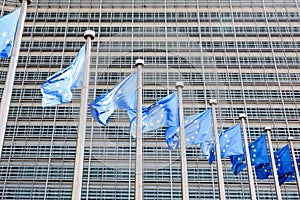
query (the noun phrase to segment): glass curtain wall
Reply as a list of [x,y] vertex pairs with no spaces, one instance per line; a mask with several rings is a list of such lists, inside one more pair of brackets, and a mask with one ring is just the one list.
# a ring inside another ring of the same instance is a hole
[[[143,78],[143,105],[149,105],[175,91],[175,81],[184,81],[183,96],[184,115],[189,116],[203,111],[209,107],[209,99],[218,100],[217,111],[218,131],[224,130],[239,122],[238,117],[239,113],[247,113],[247,129],[249,141],[253,141],[264,132],[264,126],[272,126],[271,134],[274,150],[281,148],[287,143],[287,137],[292,136],[297,140],[294,145],[296,156],[300,157],[300,127],[299,123],[300,85],[299,49],[300,45],[300,17],[298,0],[255,0],[249,1],[233,0],[77,0],[34,0],[28,8],[6,131],[4,146],[0,163],[0,199],[71,199],[72,186],[80,100],[80,89],[76,89],[71,103],[52,107],[42,108],[40,87],[49,76],[70,64],[85,41],[82,33],[88,29],[96,31],[96,37],[92,44],[89,102],[112,88],[134,71],[135,60],[139,58],[144,59],[145,63]],[[134,199],[135,155],[135,139],[130,136],[127,115],[124,110],[117,110],[112,116],[108,126],[102,126],[88,114],[86,134],[82,199]],[[164,127],[143,134],[144,178],[144,200],[158,199],[181,200],[181,180],[180,159],[179,150],[169,151],[165,142]],[[188,176],[190,199],[219,199],[216,165],[209,165],[201,150],[195,146],[187,149]],[[250,199],[247,169],[236,176],[232,173],[230,159],[222,159],[226,195],[227,199]],[[275,199],[276,195],[272,176],[264,181],[254,178],[258,199]],[[299,199],[295,182],[289,182],[280,187],[284,199]],[[20,2],[12,0],[0,0],[1,16],[20,7]],[[9,60],[0,59],[0,94],[2,94],[6,77]]]

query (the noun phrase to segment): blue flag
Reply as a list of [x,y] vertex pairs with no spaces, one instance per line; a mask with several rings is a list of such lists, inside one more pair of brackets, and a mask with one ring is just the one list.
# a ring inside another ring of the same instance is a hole
[[296,160],[298,168],[298,172],[300,172],[300,158],[297,158]]
[[89,105],[90,107],[91,113],[94,118],[100,123],[104,125],[107,125],[111,116],[115,109],[125,109],[129,111],[132,111],[136,109],[136,105],[137,83],[137,73],[135,72],[129,76],[112,89],[106,93],[100,96]]
[[246,163],[245,159],[244,154],[239,154],[241,155],[234,155],[230,156],[230,159],[232,164],[232,168],[231,168],[234,174],[234,175],[238,175],[240,171],[241,172],[245,167],[246,169]]
[[15,11],[0,18],[0,57],[5,58],[9,58],[11,55],[12,50],[14,41],[14,39],[17,28],[18,21],[20,13],[20,9],[15,10]]
[[[195,145],[199,145],[202,150],[203,150],[205,155],[208,155],[210,149],[214,142],[214,137],[213,133],[212,128],[211,109],[207,109],[207,110],[195,115],[187,117],[185,120],[185,127],[184,127],[186,143],[187,146]],[[165,133],[166,141],[170,150],[177,149],[179,148],[179,127],[175,127],[173,126],[167,129]]]
[[288,145],[285,145],[285,146],[274,153],[274,155],[277,171],[280,185],[289,180],[291,180],[290,177],[294,176],[294,171],[290,153],[290,149]]
[[[223,158],[235,155],[240,155],[244,153],[243,148],[242,136],[241,128],[240,124],[236,124],[236,125],[229,128],[219,135],[220,148],[221,152],[221,158]],[[209,163],[212,164],[212,163],[215,159],[215,151],[214,146],[211,150],[211,152],[209,158]]]
[[[250,154],[251,165],[255,166],[256,173],[258,178],[263,179],[265,178],[263,177],[267,177],[270,172],[270,162],[266,140],[266,136],[262,135],[254,141],[248,145],[249,150]],[[242,155],[231,156],[230,158],[232,165],[232,170],[234,173],[236,175],[245,168],[246,168],[246,163],[245,159],[244,154],[240,154]]]
[[78,54],[70,66],[56,73],[48,78],[41,88],[42,96],[43,94],[42,105],[43,107],[52,106],[59,104],[71,102],[72,98],[72,90],[81,86],[82,82],[84,68],[85,50],[85,44],[80,50]]
[[270,174],[272,169],[271,168],[271,163],[261,163],[263,164],[259,164],[255,166],[255,170],[257,178],[260,179],[266,179],[268,178]]
[[270,163],[270,157],[269,159],[268,149],[266,141],[266,136],[264,135],[262,135],[253,142],[249,144],[249,153],[250,151],[251,164],[255,166],[267,163]]
[[[178,127],[179,123],[178,104],[178,100],[177,93],[175,92],[170,95],[161,99],[157,102],[148,107],[144,108],[142,112],[142,132],[145,132],[157,129],[164,126],[168,127],[170,126],[174,126]],[[135,112],[129,112],[129,119],[131,120],[130,125],[130,131],[132,136],[135,137],[136,135],[136,116]]]

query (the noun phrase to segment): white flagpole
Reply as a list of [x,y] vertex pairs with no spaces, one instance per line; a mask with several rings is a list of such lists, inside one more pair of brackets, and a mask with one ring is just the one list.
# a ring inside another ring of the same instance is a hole
[[246,160],[248,173],[248,177],[250,189],[250,192],[251,200],[256,200],[256,194],[255,190],[253,174],[252,169],[250,157],[250,154],[248,146],[248,139],[246,129],[245,121],[246,115],[245,113],[241,113],[239,116],[240,121],[241,120],[243,132],[244,147],[245,147]]
[[182,89],[184,85],[184,83],[180,81],[181,82],[176,82],[176,86],[178,93],[179,114],[179,124],[180,146],[180,150],[181,170],[181,181],[182,199],[184,200],[188,200],[189,198],[188,178],[187,172],[187,168],[186,149],[186,144],[184,128],[184,117],[182,99]]
[[299,195],[300,195],[300,183],[299,174],[298,167],[295,155],[294,148],[292,140],[293,140],[293,137],[288,137],[288,139],[292,155],[293,162],[294,166],[295,176],[297,184],[297,187]]
[[95,32],[90,30],[88,30],[84,32],[84,37],[86,40],[86,47],[84,65],[84,71],[82,85],[81,93],[80,114],[78,129],[78,133],[76,147],[76,155],[74,169],[73,183],[72,194],[72,200],[81,200],[82,182],[83,173],[84,157],[85,136],[86,132],[86,120],[88,105],[89,78],[90,66],[91,43],[91,42],[95,37]]
[[276,191],[277,199],[280,200],[282,199],[281,194],[279,182],[278,178],[277,169],[274,156],[274,153],[271,140],[270,132],[271,128],[270,126],[266,126],[265,129],[265,131],[267,135],[269,148],[271,160],[273,174],[275,187]]
[[218,130],[217,125],[216,114],[215,107],[217,103],[218,102],[214,99],[210,100],[210,102],[212,110],[213,124],[214,130],[215,144],[216,162],[218,175],[218,179],[219,193],[220,200],[224,200],[226,199],[225,194],[225,190],[223,176],[221,158],[221,154],[220,147]]
[[0,111],[0,158],[1,160],[2,151],[4,142],[6,127],[8,116],[10,105],[12,93],[14,82],[17,65],[20,48],[23,31],[24,27],[25,19],[26,15],[27,5],[30,5],[31,1],[32,0],[20,0],[20,3],[22,3],[18,24],[14,41],[14,43],[10,60],[10,64],[9,65],[5,84],[2,97]]
[[142,69],[144,65],[144,61],[141,59],[137,59],[135,65],[137,69],[137,101],[136,122],[136,149],[135,178],[135,199],[138,200],[143,200],[143,164],[142,143],[142,85],[143,87],[142,78]]

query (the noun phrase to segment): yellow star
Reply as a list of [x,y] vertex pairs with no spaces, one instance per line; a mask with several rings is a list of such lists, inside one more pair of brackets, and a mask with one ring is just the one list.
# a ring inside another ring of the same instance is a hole
[[3,38],[7,36],[7,33],[6,32],[2,32],[2,34],[1,34]]

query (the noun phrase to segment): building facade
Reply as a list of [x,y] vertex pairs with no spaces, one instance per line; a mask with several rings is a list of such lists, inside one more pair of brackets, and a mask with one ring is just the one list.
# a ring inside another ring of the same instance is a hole
[[[54,107],[42,108],[40,87],[49,76],[70,64],[85,41],[82,33],[89,28],[97,33],[92,43],[89,95],[89,102],[110,89],[134,71],[135,59],[142,58],[145,62],[143,80],[143,104],[148,105],[176,90],[175,85],[176,81],[183,81],[185,85],[183,89],[183,103],[185,116],[196,114],[208,108],[210,99],[217,99],[217,119],[219,132],[239,122],[238,115],[245,112],[249,143],[264,133],[264,126],[270,126],[274,151],[286,145],[288,136],[294,137],[295,151],[299,158],[300,140],[300,66],[299,54],[300,44],[300,0],[254,0],[248,1],[234,0],[135,0],[34,0],[28,7],[17,70],[14,85],[0,167],[0,199],[71,199],[80,99],[80,89],[75,90],[72,102]],[[129,135],[129,124],[125,110],[118,110],[111,118],[108,126],[103,126],[93,119],[89,113],[87,118],[82,199],[134,199],[135,155],[135,140]],[[181,200],[181,175],[179,150],[169,151],[165,142],[164,128],[143,134],[143,156],[144,200],[161,199]],[[187,151],[189,190],[190,199],[219,199],[216,166],[209,164],[199,147],[189,147]],[[226,195],[227,199],[250,199],[247,170],[235,176],[231,170],[231,162],[227,159],[222,159]],[[257,180],[254,172],[255,186],[258,199],[276,199],[273,176],[265,180]],[[288,182],[281,186],[282,199],[299,199],[296,182]],[[5,15],[21,6],[18,0],[0,0],[1,15]],[[0,91],[2,95],[6,77],[9,60],[0,59]]]

